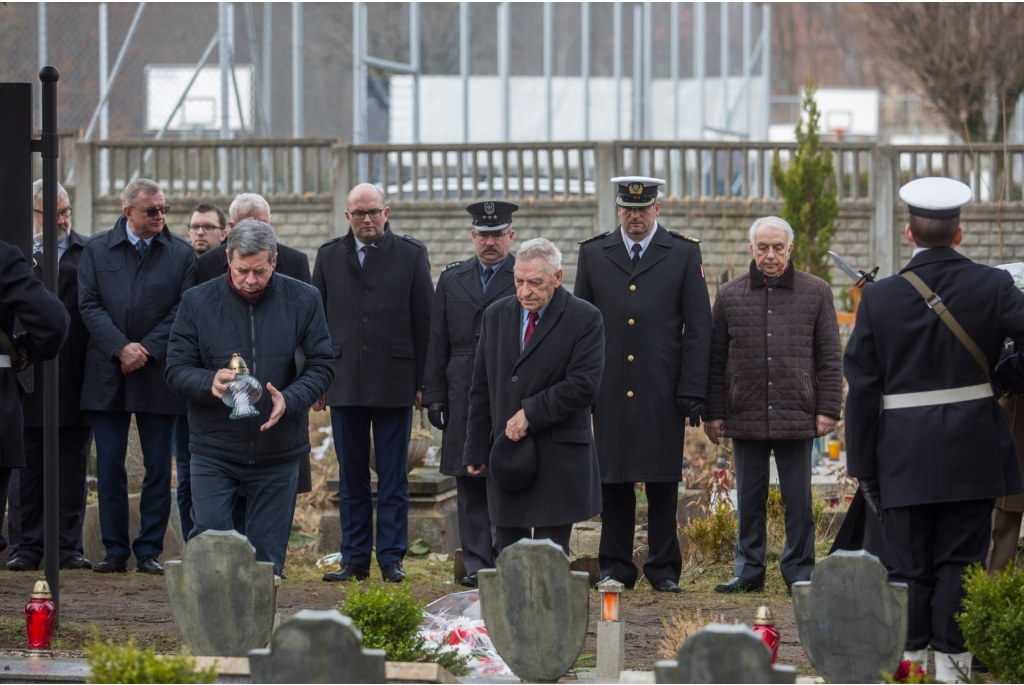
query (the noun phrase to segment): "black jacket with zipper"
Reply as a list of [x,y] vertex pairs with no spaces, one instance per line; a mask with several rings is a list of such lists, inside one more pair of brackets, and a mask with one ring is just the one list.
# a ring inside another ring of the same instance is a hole
[[[191,453],[235,462],[262,463],[295,458],[309,452],[308,409],[326,392],[334,376],[334,354],[319,294],[316,288],[275,272],[257,301],[251,305],[231,288],[225,275],[186,291],[172,329],[168,349],[166,379],[172,390],[187,400]],[[260,416],[247,419],[229,419],[232,410],[212,394],[213,379],[218,369],[227,368],[233,353],[240,353],[264,391],[256,406]],[[269,418],[272,405],[268,382],[283,394],[287,409],[277,424],[263,433],[259,429]],[[305,368],[297,375],[295,352],[300,345],[305,355]]]

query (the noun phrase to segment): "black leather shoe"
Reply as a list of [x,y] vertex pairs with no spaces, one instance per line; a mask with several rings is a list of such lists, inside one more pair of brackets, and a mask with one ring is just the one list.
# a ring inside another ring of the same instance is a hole
[[355,580],[359,581],[367,579],[370,573],[369,568],[357,566],[353,564],[343,564],[339,571],[326,573],[323,577],[323,582],[345,582],[351,580]]
[[35,562],[25,555],[16,555],[6,563],[6,569],[13,571],[37,571],[39,567],[39,562]]
[[729,594],[743,592],[761,592],[764,588],[763,580],[757,584],[739,577],[735,577],[728,582],[716,585],[714,589],[716,592]]
[[473,573],[466,576],[460,581],[460,585],[464,587],[474,588],[478,587],[477,573]]
[[107,555],[103,561],[93,566],[93,571],[100,573],[123,573],[127,572],[127,564],[125,559],[112,555]]
[[668,578],[664,578],[653,584],[653,589],[659,592],[680,593],[681,589],[677,583]]
[[381,568],[382,577],[385,581],[392,582],[402,582],[406,580],[407,576],[401,561],[395,561]]
[[94,568],[92,562],[80,555],[73,555],[60,563],[59,568],[63,570],[69,570],[90,569]]
[[138,561],[136,570],[137,572],[155,575],[164,575],[164,570],[161,564],[157,561],[156,557],[151,556],[142,559]]
[[598,584],[607,580],[614,580],[623,584],[625,588],[629,590],[633,589],[635,585],[635,581],[632,583],[626,583],[623,581],[610,575],[605,575],[599,582],[594,584],[595,589]]

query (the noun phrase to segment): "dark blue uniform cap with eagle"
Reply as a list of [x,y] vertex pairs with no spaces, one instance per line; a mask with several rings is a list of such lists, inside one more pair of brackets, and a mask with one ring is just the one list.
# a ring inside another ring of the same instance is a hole
[[643,208],[651,206],[657,202],[658,194],[658,186],[666,184],[665,180],[649,177],[637,176],[612,177],[611,182],[618,185],[618,194],[616,200],[618,206],[629,208]]
[[511,202],[496,200],[490,200],[472,203],[465,208],[473,217],[473,225],[478,232],[495,232],[506,228],[512,221],[512,213],[519,209],[519,205]]

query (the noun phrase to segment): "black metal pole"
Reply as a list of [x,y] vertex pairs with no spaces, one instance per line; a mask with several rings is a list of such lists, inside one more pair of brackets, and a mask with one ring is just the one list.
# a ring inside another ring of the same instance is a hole
[[[44,543],[45,575],[49,585],[59,621],[60,594],[59,577],[59,466],[58,360],[54,358],[44,364],[43,411],[44,437]],[[56,84],[59,78],[58,70],[52,66],[44,66],[38,74],[42,83],[42,125],[41,146],[43,189],[43,278],[46,288],[56,295],[58,290],[57,191],[57,161],[59,154],[59,138],[57,133]]]

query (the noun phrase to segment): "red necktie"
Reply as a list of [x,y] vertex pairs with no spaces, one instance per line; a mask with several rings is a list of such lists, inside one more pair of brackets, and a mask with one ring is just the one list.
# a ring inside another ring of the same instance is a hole
[[530,312],[528,316],[528,322],[525,331],[523,341],[523,348],[527,345],[534,330],[539,320],[539,312]]

